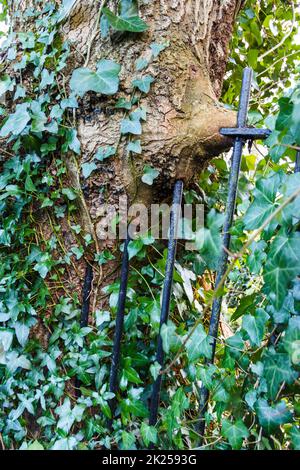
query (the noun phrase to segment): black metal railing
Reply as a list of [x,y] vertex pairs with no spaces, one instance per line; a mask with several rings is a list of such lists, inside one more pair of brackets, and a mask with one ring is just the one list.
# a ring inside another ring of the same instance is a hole
[[[264,139],[270,135],[270,130],[247,127],[247,117],[249,105],[252,76],[251,68],[245,68],[243,74],[237,122],[237,126],[233,128],[221,128],[220,133],[225,136],[234,139],[229,180],[228,194],[223,231],[223,246],[220,255],[216,277],[215,288],[216,292],[224,277],[228,265],[231,236],[230,232],[235,211],[238,183],[243,147],[247,140]],[[169,316],[178,233],[178,225],[181,212],[183,189],[183,180],[177,180],[174,186],[172,206],[170,214],[170,223],[166,269],[162,297],[159,334],[157,342],[156,360],[162,369],[164,365],[164,354],[161,333],[161,328],[167,321]],[[131,240],[128,234],[124,246],[122,262],[119,293],[109,382],[109,389],[115,396],[110,402],[110,406],[112,417],[109,421],[109,426],[111,427],[115,412],[116,402],[116,395],[118,391],[118,380],[123,330],[129,267],[128,246]],[[215,357],[216,347],[222,304],[222,295],[217,295],[213,302],[208,333],[211,339],[211,356],[206,360],[206,364],[213,364]],[[152,387],[149,418],[149,424],[153,426],[157,423],[162,381],[162,375],[159,374]],[[199,418],[198,431],[203,438],[205,430],[205,417],[208,404],[209,390],[203,385],[199,391]],[[91,267],[87,266],[86,280],[83,292],[83,303],[81,321],[82,327],[87,324],[89,308],[89,296],[85,297],[85,292],[90,292],[92,280]],[[297,152],[295,172],[300,171],[300,152]]]

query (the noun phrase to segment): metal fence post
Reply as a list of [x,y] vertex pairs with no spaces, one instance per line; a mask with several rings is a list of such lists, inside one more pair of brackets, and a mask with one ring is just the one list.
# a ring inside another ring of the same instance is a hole
[[[170,306],[170,302],[172,290],[173,276],[174,267],[177,245],[177,234],[179,218],[179,214],[182,200],[183,186],[183,181],[179,180],[175,182],[173,197],[172,207],[170,215],[170,226],[167,258],[165,278],[164,282],[160,321],[160,326],[158,339],[156,360],[160,365],[162,367],[164,363],[164,354],[161,333],[161,326],[166,323],[168,319]],[[157,421],[158,410],[160,397],[160,392],[162,379],[162,375],[159,375],[153,384],[150,408],[149,425],[155,425]]]
[[[220,134],[235,138],[234,142],[229,181],[229,186],[225,218],[223,229],[223,248],[220,256],[216,279],[215,288],[217,289],[226,271],[228,262],[228,255],[231,237],[230,232],[233,220],[235,209],[239,174],[243,147],[246,140],[265,139],[270,135],[270,131],[266,129],[256,129],[246,127],[250,95],[252,76],[253,73],[251,68],[245,68],[243,74],[236,128],[224,128],[220,129]],[[211,356],[205,363],[211,365],[214,361],[219,324],[222,302],[222,296],[217,296],[213,302],[208,333],[212,337],[211,344],[212,348],[211,352]],[[205,415],[208,407],[209,391],[205,386],[202,386],[199,392],[199,423],[198,430],[201,437],[201,445],[204,436],[205,426]]]
[[[113,349],[111,360],[111,365],[109,383],[109,391],[116,394],[118,387],[118,377],[120,358],[121,342],[123,330],[124,320],[124,315],[126,299],[127,288],[128,278],[129,260],[128,251],[128,246],[130,239],[128,233],[126,240],[124,244],[124,250],[122,259],[122,263],[120,281],[120,286],[116,319],[115,332],[114,338]],[[113,417],[115,409],[116,403],[116,398],[114,397],[110,402],[110,406],[112,417]],[[113,426],[112,425],[112,420],[109,421],[109,427]]]

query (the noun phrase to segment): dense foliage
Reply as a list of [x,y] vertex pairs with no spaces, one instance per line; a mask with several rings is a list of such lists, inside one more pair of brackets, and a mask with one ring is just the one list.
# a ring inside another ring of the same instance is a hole
[[[142,153],[139,137],[147,111],[138,105],[141,94],[149,92],[153,79],[147,72],[149,60],[153,61],[168,44],[151,44],[151,59],[141,56],[136,62],[136,79],[132,82],[133,92],[126,102],[118,99],[120,65],[108,59],[99,62],[95,71],[84,67],[74,70],[69,86],[65,82],[64,72],[71,47],[60,40],[59,27],[74,2],[67,0],[59,11],[51,1],[39,12],[27,10],[24,15],[32,21],[32,31],[15,34],[12,27],[18,19],[18,10],[10,20],[10,30],[1,47],[6,57],[1,71],[0,92],[8,97],[8,106],[1,107],[1,141],[9,143],[1,151],[0,200],[1,213],[0,312],[0,441],[3,448],[87,449],[116,447],[125,449],[144,448],[152,442],[159,448],[194,448],[197,444],[198,391],[202,381],[211,392],[204,449],[300,449],[299,415],[300,321],[299,315],[300,293],[299,269],[300,264],[299,201],[300,175],[294,173],[296,150],[300,144],[298,131],[300,123],[297,55],[300,47],[295,44],[297,14],[288,2],[266,0],[247,3],[237,22],[223,98],[228,106],[236,107],[243,66],[250,65],[256,71],[249,123],[269,127],[273,132],[266,143],[245,151],[240,179],[236,220],[232,231],[231,268],[224,290],[222,329],[218,342],[216,363],[205,367],[204,360],[209,355],[208,314],[206,307],[213,298],[214,276],[221,247],[221,232],[229,172],[229,157],[216,158],[199,178],[199,191],[185,191],[185,201],[205,203],[206,217],[205,237],[197,252],[188,252],[179,247],[170,320],[162,329],[163,344],[170,367],[164,374],[160,419],[156,427],[148,426],[148,403],[152,382],[160,371],[155,356],[160,310],[160,299],[166,260],[166,246],[146,235],[128,245],[131,264],[125,323],[117,414],[112,431],[107,430],[107,420],[110,416],[108,377],[119,281],[107,287],[104,294],[109,297],[109,310],[93,312],[94,323],[81,329],[79,324],[80,298],[64,288],[63,277],[71,265],[76,271],[76,262],[94,251],[93,237],[76,221],[76,200],[83,196],[70,186],[66,174],[66,159],[81,154],[73,112],[82,96],[90,91],[116,96],[116,106],[125,110],[120,133],[128,137],[128,151]],[[114,14],[102,4],[99,19],[101,34],[105,35],[110,28],[120,31],[142,32],[148,27],[139,17],[136,1],[121,0],[119,14]],[[98,150],[96,160],[82,166],[82,177],[87,179],[105,158],[114,158],[115,146]],[[76,241],[70,250],[66,250],[59,220],[66,216]],[[99,267],[120,253],[106,251],[95,256],[95,266]],[[39,225],[45,216],[55,234],[46,240]],[[158,172],[149,166],[144,169],[143,181],[151,185]],[[81,396],[76,398],[74,391],[74,375],[81,381]],[[13,78],[6,74],[8,63],[15,73]],[[9,1],[3,3],[3,19]],[[55,294],[62,291],[58,302]]]

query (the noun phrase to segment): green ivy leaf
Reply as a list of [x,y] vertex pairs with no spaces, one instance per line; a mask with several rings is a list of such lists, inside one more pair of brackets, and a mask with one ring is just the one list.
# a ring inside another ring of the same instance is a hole
[[147,30],[148,26],[139,16],[121,17],[117,16],[106,7],[104,7],[103,10],[104,15],[106,16],[109,23],[114,29],[118,31],[139,32],[143,32]]
[[266,260],[267,256],[265,250],[267,246],[266,242],[263,240],[259,240],[258,242],[254,242],[250,245],[249,249],[251,250],[251,254],[248,256],[247,260],[247,264],[250,270],[253,274],[259,274],[262,268],[262,263]]
[[150,442],[156,444],[157,442],[157,431],[155,427],[154,426],[150,426],[147,424],[146,423],[142,423],[140,432],[143,440],[146,446],[148,446]]
[[119,74],[121,69],[120,65],[111,60],[102,59],[98,64],[96,73],[86,68],[79,68],[74,70],[70,82],[70,88],[77,96],[83,97],[86,92],[91,91],[108,95],[113,95],[118,91],[119,85]]
[[247,310],[251,312],[253,308],[254,302],[256,298],[256,292],[255,294],[251,294],[247,296],[242,297],[237,308],[231,317],[231,321],[235,321],[239,318],[244,315]]
[[95,155],[95,158],[101,162],[110,157],[116,154],[116,148],[112,146],[106,146],[98,149]]
[[38,441],[36,440],[34,441],[28,446],[26,450],[34,451],[35,450],[44,450],[44,449],[43,445]]
[[229,442],[231,446],[234,450],[239,450],[242,446],[243,440],[249,436],[249,432],[242,420],[236,420],[235,422],[224,419],[222,422],[222,428],[221,433]]
[[275,308],[279,310],[281,307],[287,294],[288,289],[292,280],[296,277],[299,272],[300,254],[300,233],[287,234],[284,230],[281,230],[275,238],[272,244],[264,271],[265,290],[269,295]]
[[139,154],[143,153],[142,152],[141,141],[139,140],[134,140],[136,141],[131,141],[127,146],[127,150],[134,153]]
[[77,130],[75,129],[68,129],[65,133],[65,141],[62,147],[63,152],[65,152],[69,149],[73,151],[77,154],[79,155],[80,153],[80,142],[77,136]]
[[276,173],[270,177],[265,179],[261,179],[257,181],[256,185],[256,189],[253,191],[254,199],[253,203],[251,204],[244,217],[244,223],[246,230],[253,230],[259,228],[265,221],[275,210],[277,206],[275,202],[277,193],[280,183],[280,175]]
[[129,433],[125,431],[123,431],[122,434],[122,449],[125,450],[134,450],[136,449],[135,442],[135,436],[133,433]]
[[69,188],[63,188],[62,190],[62,194],[66,196],[68,200],[69,199],[71,201],[75,200],[77,198],[77,194],[76,193],[73,189]]
[[151,375],[155,381],[157,379],[161,370],[161,366],[158,362],[154,361],[156,362],[150,366],[150,371]]
[[125,118],[126,119],[122,119],[121,124],[121,134],[126,134],[141,135],[142,133],[142,128],[141,124],[139,120],[135,119],[134,120]]
[[151,84],[154,82],[154,78],[148,75],[145,76],[139,79],[135,79],[132,81],[132,85],[137,88],[142,92],[146,94],[149,93]]
[[160,335],[162,339],[163,347],[164,352],[167,354],[171,351],[174,352],[177,350],[181,343],[181,339],[180,338],[176,333],[176,327],[170,319],[168,322],[163,324],[161,328]]
[[277,353],[270,351],[264,354],[264,371],[263,375],[266,379],[269,396],[273,401],[276,397],[279,389],[283,382],[290,384],[294,382],[298,375],[292,368],[292,365],[288,354],[282,353]]
[[290,435],[294,451],[295,450],[300,450],[300,429],[295,426],[293,426],[289,433]]
[[169,41],[166,41],[162,43],[154,43],[150,44],[150,46],[152,53],[153,57],[156,58],[160,55],[159,54],[169,46]]
[[258,308],[254,314],[248,314],[243,316],[242,327],[247,334],[250,340],[251,346],[260,346],[262,340],[264,336],[265,329],[266,323],[269,318],[269,315],[262,308]]
[[0,134],[1,137],[6,137],[11,133],[15,136],[19,135],[23,131],[30,120],[30,116],[27,109],[28,105],[27,103],[17,104],[15,113],[9,115],[8,119],[5,122],[1,129]]
[[289,320],[288,326],[285,333],[283,340],[283,344],[285,349],[289,355],[293,365],[300,365],[300,317],[298,316],[296,317],[291,317]]
[[154,179],[156,179],[158,176],[160,172],[159,171],[147,165],[144,168],[144,173],[141,179],[142,179],[142,182],[148,185],[153,185]]
[[41,76],[40,89],[42,90],[48,86],[53,84],[55,75],[54,72],[50,72],[46,69],[43,69]]
[[186,344],[186,348],[189,361],[192,362],[196,361],[200,358],[207,357],[205,358],[210,358],[212,354],[211,338],[206,333],[203,326],[200,323],[196,328],[192,335],[189,339]]
[[76,0],[63,0],[61,8],[59,10],[57,18],[57,21],[60,22],[67,18],[76,2]]
[[280,111],[278,117],[276,121],[276,130],[282,131],[283,130],[288,127],[292,117],[293,112],[293,108],[294,106],[292,101],[288,98],[284,97],[285,98],[280,98],[278,102],[280,107]]
[[208,214],[206,218],[206,223],[207,227],[200,228],[196,234],[195,244],[200,253],[201,257],[208,267],[208,268],[213,270],[217,268],[219,259],[221,252],[222,243],[221,238],[221,228],[223,224],[224,217],[223,214],[219,214],[214,208]]
[[135,62],[135,68],[137,71],[141,71],[146,68],[149,64],[149,59],[148,59],[145,57],[139,57]]
[[15,323],[15,330],[17,338],[21,346],[23,347],[26,345],[28,338],[30,330],[28,326],[23,322],[18,321],[18,322]]
[[14,83],[8,75],[5,75],[0,78],[0,97],[1,97],[8,91],[12,91],[14,87]]
[[89,162],[91,163],[84,163],[81,165],[82,173],[84,177],[84,178],[88,178],[91,174],[93,171],[97,169],[97,165],[93,162]]
[[255,407],[258,417],[261,426],[267,431],[268,435],[277,430],[280,425],[291,422],[292,420],[292,415],[287,407],[285,402],[281,401],[273,406],[270,406],[267,401],[263,399],[259,399],[256,403]]
[[128,380],[128,381],[133,383],[138,384],[142,383],[142,381],[139,376],[137,372],[131,367],[128,366],[128,367],[124,369],[124,375]]

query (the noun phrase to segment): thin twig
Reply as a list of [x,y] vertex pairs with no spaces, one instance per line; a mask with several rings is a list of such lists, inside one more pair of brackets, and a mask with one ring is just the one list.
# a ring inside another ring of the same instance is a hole
[[[299,56],[299,51],[295,51],[295,52],[289,54],[282,57],[278,59],[274,62],[268,67],[266,68],[255,77],[258,78],[263,75],[265,75],[267,71],[274,67],[278,63],[283,60],[294,55]],[[272,85],[273,87],[273,81],[270,85],[270,86]]]
[[287,34],[283,37],[281,41],[272,48],[264,53],[260,56],[258,57],[257,61],[261,61],[263,58],[272,53],[284,44],[284,43],[289,37],[292,33],[295,26],[296,21],[295,20],[295,5],[293,0],[291,3],[293,15],[292,24],[290,29]]

